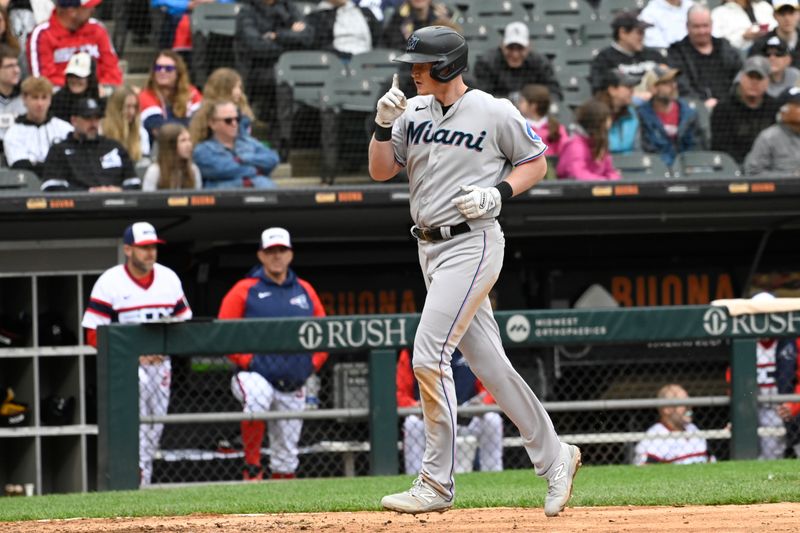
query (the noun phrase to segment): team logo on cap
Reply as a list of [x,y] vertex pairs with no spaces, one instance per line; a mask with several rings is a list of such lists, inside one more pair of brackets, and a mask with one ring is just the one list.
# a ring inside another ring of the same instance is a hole
[[414,51],[417,45],[420,40],[418,36],[413,35],[408,39],[406,51]]

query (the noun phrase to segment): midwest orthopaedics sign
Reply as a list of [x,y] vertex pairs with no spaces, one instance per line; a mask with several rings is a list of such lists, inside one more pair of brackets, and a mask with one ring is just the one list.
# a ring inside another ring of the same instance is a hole
[[389,348],[409,345],[409,337],[413,343],[413,337],[407,330],[408,324],[405,318],[361,318],[357,319],[328,320],[323,322],[313,321],[306,321],[298,328],[298,340],[305,350],[324,350],[357,348]]
[[707,310],[703,318],[703,328],[711,336],[730,335],[737,335],[777,336],[797,333],[800,329],[800,314],[794,312],[749,314],[734,316],[730,316],[724,308],[715,307]]

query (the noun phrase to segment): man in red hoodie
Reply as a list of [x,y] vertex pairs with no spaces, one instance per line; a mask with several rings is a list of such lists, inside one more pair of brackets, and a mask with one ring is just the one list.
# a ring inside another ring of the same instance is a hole
[[104,88],[103,93],[109,92],[109,87],[120,85],[123,81],[117,55],[112,45],[106,28],[98,21],[91,17],[94,9],[103,0],[55,0],[56,7],[49,20],[36,26],[32,32],[27,44],[27,54],[32,76],[45,76],[56,86],[61,87],[65,84],[65,69],[71,57],[78,52],[88,52],[96,63],[98,82]]

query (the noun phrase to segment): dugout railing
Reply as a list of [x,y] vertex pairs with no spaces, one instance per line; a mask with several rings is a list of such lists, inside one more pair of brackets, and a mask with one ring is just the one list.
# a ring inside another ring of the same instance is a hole
[[[114,325],[98,328],[98,490],[135,489],[138,485],[138,406],[137,367],[139,354],[160,353],[180,357],[270,350],[274,352],[369,350],[369,404],[367,410],[322,410],[299,413],[202,413],[167,415],[157,420],[171,423],[272,418],[367,417],[369,424],[369,457],[371,474],[394,474],[398,472],[398,412],[395,395],[395,366],[397,349],[411,345],[420,315],[345,316],[316,319],[254,319],[231,321],[162,322],[139,325]],[[698,397],[676,402],[682,405],[730,405],[731,459],[746,459],[758,457],[758,403],[788,400],[794,396],[759,397],[756,381],[756,339],[766,337],[796,337],[800,323],[800,313],[786,312],[731,316],[725,308],[710,306],[678,306],[591,310],[506,311],[495,313],[506,348],[571,344],[597,344],[684,340],[731,339],[731,393],[729,397]],[[545,403],[550,412],[568,409],[608,409],[664,405],[664,400],[620,400],[603,402],[561,402]],[[623,439],[642,438],[628,433]],[[476,412],[487,408],[471,407]]]

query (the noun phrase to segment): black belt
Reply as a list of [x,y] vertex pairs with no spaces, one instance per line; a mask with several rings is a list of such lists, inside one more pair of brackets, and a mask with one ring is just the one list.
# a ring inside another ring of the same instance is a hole
[[467,222],[463,222],[454,226],[447,226],[435,228],[420,228],[414,225],[411,229],[412,236],[421,241],[432,242],[436,242],[450,239],[458,235],[472,231]]

